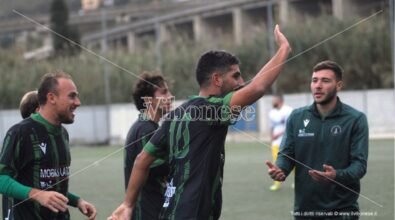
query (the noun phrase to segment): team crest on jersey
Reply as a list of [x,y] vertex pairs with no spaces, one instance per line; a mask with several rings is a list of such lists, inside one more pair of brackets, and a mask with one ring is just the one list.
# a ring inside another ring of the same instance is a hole
[[46,152],[47,144],[43,142],[40,144],[39,145],[39,146],[43,153],[46,154]]
[[331,127],[330,131],[332,135],[332,136],[336,136],[340,134],[342,131],[341,127],[338,125],[334,125],[336,126],[332,126],[332,129]]

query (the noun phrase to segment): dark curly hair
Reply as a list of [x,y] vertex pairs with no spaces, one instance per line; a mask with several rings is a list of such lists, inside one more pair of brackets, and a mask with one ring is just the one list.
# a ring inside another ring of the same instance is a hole
[[132,93],[133,99],[135,105],[138,110],[142,110],[145,109],[143,96],[144,97],[154,97],[154,94],[156,90],[166,82],[163,77],[159,72],[151,72],[145,71],[141,74],[140,78],[135,85]]
[[225,51],[208,51],[201,56],[198,61],[196,68],[196,78],[198,83],[201,88],[207,86],[212,74],[217,71],[222,74],[226,72],[230,69],[232,65],[236,65],[240,64],[239,59],[235,56]]

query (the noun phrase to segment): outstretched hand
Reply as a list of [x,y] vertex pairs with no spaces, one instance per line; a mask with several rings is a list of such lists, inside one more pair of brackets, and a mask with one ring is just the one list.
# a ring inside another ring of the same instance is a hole
[[68,207],[67,202],[68,204],[68,200],[63,194],[53,191],[46,191],[33,188],[29,193],[29,198],[34,200],[38,202],[41,205],[47,208],[56,213],[60,212],[64,212],[66,211]]
[[273,180],[278,181],[284,181],[286,178],[286,176],[282,170],[272,163],[270,161],[266,160],[265,162],[268,167],[269,167],[268,172],[269,175]]
[[109,220],[130,220],[132,215],[132,207],[127,206],[126,204],[122,203],[112,214],[111,216],[106,219]]
[[313,179],[314,180],[318,182],[329,182],[335,179],[336,175],[336,170],[331,166],[325,164],[323,165],[324,171],[324,172],[316,170],[309,170],[308,172],[309,174]]
[[95,207],[91,204],[82,199],[79,199],[78,202],[78,208],[82,214],[83,213],[87,218],[87,220],[94,220],[96,216],[97,212]]
[[279,26],[278,23],[275,27],[274,32],[275,40],[278,46],[280,47],[284,47],[288,48],[289,52],[291,51],[291,48],[289,43],[287,39],[281,31]]

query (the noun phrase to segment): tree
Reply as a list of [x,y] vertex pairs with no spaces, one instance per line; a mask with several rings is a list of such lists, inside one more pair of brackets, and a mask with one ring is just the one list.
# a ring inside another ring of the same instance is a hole
[[[53,0],[50,9],[50,17],[51,29],[58,34],[53,33],[52,36],[53,42],[53,46],[56,56],[63,55],[73,55],[77,54],[80,50],[79,46],[69,41],[72,41],[78,44],[80,43],[80,35],[78,29],[70,27],[68,23],[69,16],[69,12],[68,7],[64,0]],[[59,33],[62,37],[58,36]]]

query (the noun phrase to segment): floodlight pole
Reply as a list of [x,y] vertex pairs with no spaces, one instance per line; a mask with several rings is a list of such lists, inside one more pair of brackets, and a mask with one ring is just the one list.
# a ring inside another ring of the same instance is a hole
[[[110,114],[111,98],[110,87],[108,69],[108,62],[102,59],[103,66],[105,97],[105,111],[106,131],[107,137],[105,142],[109,145],[111,138],[111,125]],[[101,22],[103,39],[101,40],[103,41],[101,47],[101,53],[103,57],[106,57],[107,51],[107,43],[108,39],[107,30],[107,19],[106,8],[109,4],[108,5],[104,4],[101,8]]]
[[157,70],[161,73],[159,74],[163,74],[162,69],[162,54],[161,50],[162,46],[162,35],[165,34],[160,32],[162,32],[161,27],[159,22],[158,20],[155,24],[155,40],[156,38],[155,47],[155,51]]

